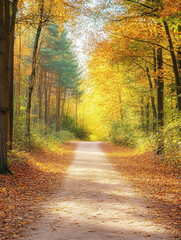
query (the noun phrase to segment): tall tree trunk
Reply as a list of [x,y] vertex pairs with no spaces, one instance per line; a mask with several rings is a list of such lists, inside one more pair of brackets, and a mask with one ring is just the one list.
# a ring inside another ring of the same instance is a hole
[[48,121],[48,115],[47,117],[48,112],[47,108],[48,106],[47,91],[47,72],[48,71],[44,70],[44,90],[45,104],[45,122],[47,125]]
[[75,125],[77,129],[78,123],[78,115],[77,117],[78,113],[78,95],[76,92],[76,100],[75,113]]
[[32,64],[32,71],[29,79],[29,83],[27,99],[27,103],[26,118],[26,134],[30,142],[30,115],[31,111],[32,95],[34,87],[35,82],[35,78],[36,70],[37,60],[38,46],[41,32],[43,23],[44,4],[44,0],[41,0],[40,3],[40,18],[36,34],[34,45],[33,55]]
[[68,120],[69,109],[70,97],[68,97],[67,105],[66,118],[66,126],[67,128]]
[[7,146],[9,150],[10,132],[10,90],[9,86],[10,66],[10,60],[9,62],[10,54],[10,5],[7,3],[5,3],[5,19],[6,17],[5,24],[6,34],[5,51],[5,80],[6,78],[5,85],[5,89],[6,93],[5,98],[5,103],[6,101],[8,111],[7,112],[7,120],[6,120],[8,125],[7,126],[7,141],[8,145]]
[[144,118],[144,99],[142,95],[141,100],[141,124],[143,131],[145,129]]
[[154,80],[155,88],[157,88],[157,79],[156,75],[157,69],[157,63],[156,50],[154,46],[153,48],[153,64],[154,76]]
[[64,109],[66,97],[66,90],[65,88],[63,93],[64,95],[62,105],[61,113],[60,118],[60,131],[62,128],[62,124]]
[[21,112],[20,108],[21,110],[21,56],[22,52],[21,54],[22,49],[21,36],[22,32],[21,31],[21,24],[19,30],[20,31],[19,34],[19,59],[18,74],[18,119],[20,116]]
[[10,123],[9,130],[9,136],[8,140],[9,142],[8,147],[9,145],[9,150],[12,150],[13,134],[13,86],[14,70],[14,29],[13,29],[10,35],[10,46],[9,63],[9,93],[10,91],[9,97],[10,109],[10,113],[9,118],[10,116],[9,125]]
[[61,94],[62,92],[60,87],[59,86],[56,90],[56,102],[57,100],[56,107],[56,132],[60,131],[60,112],[61,98]]
[[[178,47],[177,53],[178,61],[178,66],[179,76],[181,79],[181,41]],[[181,33],[181,23],[178,27],[178,31],[180,35]]]
[[39,86],[39,119],[42,120],[43,119],[42,112],[42,106],[43,92],[43,88],[44,74],[43,68],[42,66],[40,71]]
[[150,118],[149,105],[149,101],[146,106],[146,130],[148,134],[149,132]]
[[0,174],[4,174],[11,173],[8,167],[7,160],[7,145],[8,134],[9,112],[9,48],[10,26],[10,10],[9,1],[3,0],[1,0],[0,3]]
[[10,150],[12,150],[13,136],[13,93],[14,67],[14,42],[15,24],[15,19],[16,17],[18,0],[13,0],[12,5],[10,12],[11,12],[10,21],[10,34],[9,57],[9,104],[10,102],[9,110],[10,108],[9,115],[9,134],[8,139],[9,143],[8,145]]
[[172,40],[169,29],[167,22],[164,20],[163,20],[165,31],[168,39],[170,52],[172,60],[173,65],[173,69],[175,77],[176,87],[177,99],[178,109],[180,113],[181,111],[181,84],[177,62],[175,54]]
[[153,93],[153,87],[150,74],[149,72],[149,68],[148,67],[146,68],[147,74],[147,75],[149,83],[150,90],[151,102],[153,114],[153,131],[156,131],[157,121],[157,114],[156,110],[155,99]]
[[157,80],[158,79],[157,97],[157,103],[158,121],[158,146],[157,153],[158,155],[162,155],[164,150],[164,138],[163,134],[164,120],[164,87],[163,70],[163,63],[162,48],[158,48],[157,53],[157,62],[158,76]]
[[52,73],[48,82],[49,86],[47,87],[49,88],[48,95],[47,112],[48,123],[49,125],[50,119],[50,105],[51,101],[52,87],[53,78],[53,74]]

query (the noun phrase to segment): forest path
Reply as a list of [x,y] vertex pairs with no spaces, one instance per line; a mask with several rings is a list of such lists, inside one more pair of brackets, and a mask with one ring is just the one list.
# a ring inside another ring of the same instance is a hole
[[164,227],[153,222],[153,216],[150,212],[149,204],[146,199],[134,191],[132,186],[122,180],[121,176],[106,159],[97,142],[78,142],[74,160],[69,170],[64,182],[58,191],[52,195],[52,197],[44,201],[42,208],[43,216],[27,229],[21,236],[20,240],[79,240],[105,240],[109,239],[114,240],[141,240],[145,239],[154,240],[161,239],[167,240],[176,239]]

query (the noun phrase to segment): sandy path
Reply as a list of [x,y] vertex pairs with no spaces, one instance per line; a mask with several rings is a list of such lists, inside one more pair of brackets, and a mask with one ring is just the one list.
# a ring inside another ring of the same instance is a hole
[[149,217],[151,215],[149,206],[145,199],[137,194],[134,189],[122,180],[120,174],[114,170],[110,163],[106,159],[99,147],[99,143],[91,142],[80,142],[77,147],[75,158],[68,172],[67,177],[57,193],[51,196],[52,198],[44,202],[43,209],[43,216],[32,226],[28,229],[20,239],[33,240],[76,240],[80,239],[89,240],[105,240],[109,239],[114,240],[140,240],[147,239],[152,240],[163,239],[168,240],[175,239],[163,226],[155,224]]

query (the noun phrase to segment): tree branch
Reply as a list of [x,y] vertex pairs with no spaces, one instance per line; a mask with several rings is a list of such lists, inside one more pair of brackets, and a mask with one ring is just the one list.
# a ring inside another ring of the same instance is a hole
[[170,52],[170,50],[157,43],[155,43],[145,40],[131,37],[123,35],[118,34],[116,33],[110,32],[111,34],[122,37],[134,40],[139,42],[143,42],[148,43],[151,45],[160,47],[165,50]]
[[140,2],[133,0],[125,0],[125,2],[128,1],[126,2],[131,2],[137,4],[138,4],[149,9],[152,9],[153,11],[154,8]]

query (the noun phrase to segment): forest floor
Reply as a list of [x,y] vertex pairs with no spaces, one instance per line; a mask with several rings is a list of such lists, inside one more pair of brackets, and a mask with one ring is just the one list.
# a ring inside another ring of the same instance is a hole
[[18,237],[20,232],[29,224],[42,215],[39,211],[41,203],[47,197],[51,197],[52,194],[62,182],[65,174],[73,159],[75,144],[64,144],[57,147],[55,151],[49,150],[38,150],[30,152],[16,152],[10,156],[10,168],[13,174],[6,176],[0,175],[0,240],[9,239],[14,239]]
[[176,234],[181,237],[181,170],[177,163],[173,163],[166,161],[161,160],[158,155],[152,152],[139,153],[137,150],[125,148],[113,145],[109,143],[102,143],[101,146],[102,150],[106,153],[107,158],[114,166],[117,171],[121,172],[122,178],[126,181],[130,183],[131,182],[134,188],[143,196],[148,198],[152,203],[150,208],[155,214],[155,222],[164,224]]
[[[108,143],[101,143],[82,142],[59,146],[59,151],[53,152],[48,150],[44,151],[41,150],[29,153],[23,152],[15,156],[10,157],[16,160],[11,161],[11,169],[15,175],[11,176],[0,176],[0,224],[0,239],[39,240],[44,240],[48,239],[57,240],[66,240],[85,239],[104,240],[108,239],[117,240],[149,239],[150,240],[163,239],[168,240],[175,239],[179,239],[181,222],[180,215],[180,190],[179,170],[173,165],[164,164],[152,153],[139,154],[133,150],[124,148],[116,147]],[[74,154],[75,145],[78,145]],[[106,151],[106,157],[102,153]]]

